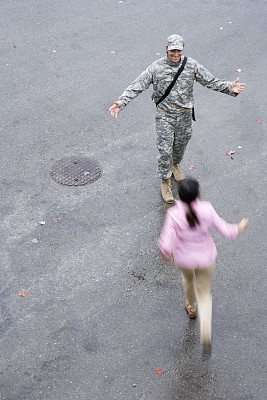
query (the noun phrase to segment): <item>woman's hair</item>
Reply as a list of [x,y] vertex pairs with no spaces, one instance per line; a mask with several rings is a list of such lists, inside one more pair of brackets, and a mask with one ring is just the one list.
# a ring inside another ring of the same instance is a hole
[[187,220],[191,228],[192,228],[197,224],[199,224],[199,220],[191,205],[191,202],[195,200],[200,195],[200,191],[199,184],[197,180],[193,178],[186,178],[185,181],[184,181],[179,184],[178,191],[180,200],[184,202],[188,205],[189,209],[186,215]]

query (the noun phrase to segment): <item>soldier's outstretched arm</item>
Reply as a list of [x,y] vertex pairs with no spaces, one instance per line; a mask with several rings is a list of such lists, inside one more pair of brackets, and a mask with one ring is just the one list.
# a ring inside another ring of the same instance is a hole
[[109,109],[109,111],[113,118],[117,118],[118,113],[131,101],[141,93],[149,87],[153,80],[152,72],[151,72],[149,67],[139,75],[137,79],[136,79],[131,83],[117,100],[118,101],[114,101],[114,105],[112,105]]
[[118,102],[114,101],[114,105],[109,108],[109,111],[112,117],[115,118],[113,117],[117,118],[117,116],[120,110],[120,104]]
[[225,79],[219,79],[217,78],[213,75],[202,65],[198,63],[197,63],[195,67],[195,77],[197,82],[210,89],[236,97],[244,88],[245,84],[243,83],[239,83],[239,78],[237,78],[234,82],[223,80]]

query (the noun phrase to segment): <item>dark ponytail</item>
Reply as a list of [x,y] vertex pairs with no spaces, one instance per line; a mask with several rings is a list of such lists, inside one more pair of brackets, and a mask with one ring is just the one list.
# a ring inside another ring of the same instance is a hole
[[186,215],[187,220],[191,228],[192,228],[197,224],[199,224],[199,222],[198,218],[196,214],[192,208],[191,204],[188,204],[189,208],[189,210],[187,214]]
[[187,204],[189,209],[186,215],[186,217],[190,227],[192,228],[197,224],[199,224],[199,220],[196,214],[191,205],[191,202],[195,200],[199,195],[199,185],[198,181],[192,178],[186,178],[186,180],[179,184],[179,188],[178,189],[180,200],[186,203]]

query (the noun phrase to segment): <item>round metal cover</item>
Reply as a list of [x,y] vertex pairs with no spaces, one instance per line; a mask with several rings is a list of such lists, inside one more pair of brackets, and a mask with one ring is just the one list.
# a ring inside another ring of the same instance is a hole
[[85,157],[69,157],[58,161],[51,167],[50,174],[53,179],[59,183],[64,185],[77,186],[84,185],[95,182],[97,180],[101,177],[102,172],[96,161]]

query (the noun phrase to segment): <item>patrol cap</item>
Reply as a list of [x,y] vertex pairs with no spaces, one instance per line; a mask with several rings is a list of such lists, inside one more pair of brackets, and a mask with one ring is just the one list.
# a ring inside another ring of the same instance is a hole
[[168,50],[172,50],[176,49],[178,50],[182,50],[184,46],[184,42],[182,37],[179,35],[174,34],[174,35],[169,36],[167,39],[167,44]]

